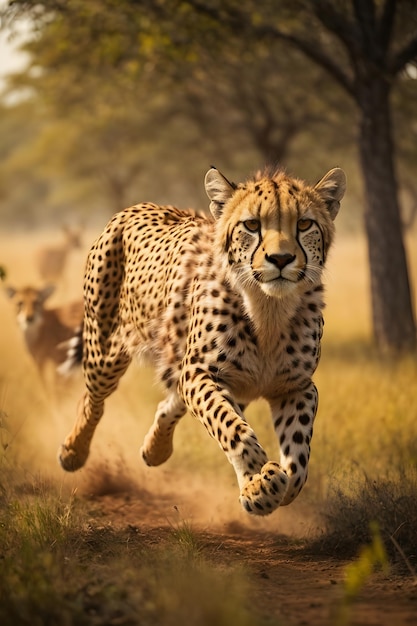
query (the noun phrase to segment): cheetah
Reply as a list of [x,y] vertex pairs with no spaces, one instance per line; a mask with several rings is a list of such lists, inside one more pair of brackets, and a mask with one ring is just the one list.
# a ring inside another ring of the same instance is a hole
[[[158,466],[172,455],[175,426],[188,410],[220,445],[235,470],[243,510],[262,516],[292,502],[306,483],[311,441],[319,394],[311,378],[319,362],[323,322],[323,270],[334,235],[334,222],[346,189],[346,176],[340,168],[331,169],[314,187],[279,170],[264,170],[240,185],[231,182],[213,166],[205,175],[205,189],[209,199],[211,216],[149,203],[139,204],[115,214],[93,246],[87,260],[84,288],[83,368],[86,390],[79,404],[76,423],[60,449],[59,457],[62,468],[73,472],[85,464],[94,432],[104,410],[104,401],[115,389],[134,356],[146,357],[155,365],[156,377],[167,393],[156,409],[155,419],[144,440],[140,454],[147,465]],[[279,446],[279,460],[269,460],[243,413],[248,404],[261,396],[268,401]]]

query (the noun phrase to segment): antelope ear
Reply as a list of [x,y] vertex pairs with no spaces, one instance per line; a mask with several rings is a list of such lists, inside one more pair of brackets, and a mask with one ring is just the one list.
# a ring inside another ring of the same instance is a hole
[[51,284],[48,284],[42,289],[40,293],[42,303],[43,302],[45,302],[52,294],[55,290],[56,289],[55,285]]
[[334,220],[338,213],[340,207],[340,203],[346,191],[346,176],[343,170],[339,168],[335,168],[331,170],[316,184],[315,189],[326,203],[331,219]]
[[215,167],[212,167],[206,174],[204,183],[206,192],[210,200],[210,210],[215,219],[218,219],[221,215],[224,204],[229,200],[236,188],[235,184],[228,181]]

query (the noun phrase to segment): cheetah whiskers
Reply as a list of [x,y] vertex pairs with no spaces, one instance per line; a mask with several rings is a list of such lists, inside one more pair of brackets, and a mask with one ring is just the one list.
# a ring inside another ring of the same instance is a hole
[[302,273],[302,277],[301,279],[307,282],[313,286],[321,284],[322,273],[322,269],[317,267],[313,264],[307,263]]

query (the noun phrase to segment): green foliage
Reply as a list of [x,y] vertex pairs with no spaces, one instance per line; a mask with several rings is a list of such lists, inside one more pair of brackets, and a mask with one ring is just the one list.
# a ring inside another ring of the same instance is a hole
[[[3,161],[5,212],[10,221],[47,221],[75,211],[80,215],[106,213],[106,217],[128,204],[143,200],[207,207],[201,180],[209,163],[217,163],[233,177],[269,161],[279,162],[314,180],[329,166],[328,152],[332,151],[332,162],[346,161],[348,143],[353,161],[354,136],[345,120],[353,115],[350,105],[315,66],[307,66],[304,57],[281,42],[252,36],[246,29],[228,27],[227,11],[237,8],[256,22],[260,10],[250,3],[198,9],[188,2],[141,3],[104,0],[88,3],[72,0],[63,4],[15,2],[7,14],[12,22],[21,14],[31,18],[37,35],[25,45],[33,61],[32,68],[11,79],[9,92],[31,94],[30,108],[42,115],[34,136],[20,138]],[[323,168],[316,147],[314,163],[309,156],[319,134]],[[21,111],[27,125],[33,116]],[[225,20],[219,22],[217,11],[224,11]],[[274,10],[265,6],[266,15]]]
[[369,528],[371,537],[369,544],[362,547],[356,560],[345,567],[345,579],[343,587],[343,597],[337,611],[337,614],[334,619],[336,626],[344,626],[350,623],[350,612],[351,606],[358,598],[374,572],[382,569],[386,574],[388,571],[388,560],[377,522],[372,522]]
[[[1,135],[0,195],[3,214],[8,221],[28,225],[60,219],[71,212],[109,216],[120,208],[143,199],[206,207],[201,180],[207,165],[214,162],[234,176],[270,161],[280,162],[298,174],[314,180],[334,162],[349,170],[349,193],[352,200],[348,223],[356,226],[363,197],[355,170],[356,114],[351,103],[329,77],[291,45],[291,33],[310,42],[311,37],[343,65],[347,55],[335,38],[324,33],[309,2],[288,3],[220,2],[141,2],[105,0],[61,2],[16,0],[2,11],[5,22],[13,28],[23,16],[33,25],[33,34],[24,45],[32,60],[32,67],[11,78],[8,93],[16,104],[3,111],[5,130]],[[405,167],[400,168],[408,190],[414,194],[414,183],[407,163],[414,159],[416,142],[405,128],[412,129],[414,81],[402,79],[395,105],[398,136]],[[413,20],[396,19],[398,42],[405,40],[400,30],[409,33]],[[25,110],[19,102],[19,93],[29,99]],[[400,17],[413,7],[404,5]]]
[[346,566],[345,570],[344,595],[347,602],[352,602],[358,595],[374,571],[382,567],[387,571],[387,557],[384,546],[378,526],[375,522],[370,523],[371,543],[362,548],[356,561]]

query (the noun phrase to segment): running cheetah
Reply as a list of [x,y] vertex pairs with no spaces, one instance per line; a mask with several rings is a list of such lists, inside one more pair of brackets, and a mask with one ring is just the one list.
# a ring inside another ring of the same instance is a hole
[[[115,215],[92,247],[86,266],[84,289],[83,368],[87,389],[79,405],[77,421],[60,450],[60,463],[67,472],[76,470],[85,464],[94,432],[104,410],[104,400],[117,388],[120,378],[136,355],[149,357],[167,394],[157,408],[154,422],[145,438],[141,451],[144,461],[153,467],[162,463],[172,455],[174,428],[187,410],[201,422],[223,450],[236,473],[242,507],[249,513],[265,515],[293,501],[305,484],[318,394],[311,378],[319,362],[323,322],[323,296],[322,273],[334,234],[334,221],[347,185],[344,172],[338,168],[330,170],[314,187],[279,170],[266,170],[239,186],[230,182],[214,166],[206,173],[205,188],[210,201],[211,217],[149,203],[138,204]],[[279,461],[269,460],[243,413],[246,406],[260,396],[268,400],[279,445]]]

